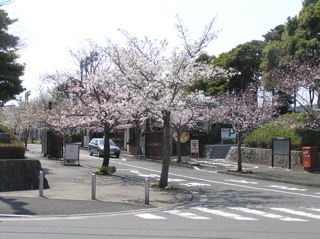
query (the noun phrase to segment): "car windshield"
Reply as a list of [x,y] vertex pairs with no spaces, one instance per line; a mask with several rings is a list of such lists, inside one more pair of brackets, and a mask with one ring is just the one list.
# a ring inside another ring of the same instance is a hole
[[116,144],[111,140],[109,140],[110,147],[111,146],[116,146]]
[[[102,140],[98,140],[98,145],[99,145],[103,146],[104,144],[104,139],[100,139]],[[110,138],[109,142],[110,146],[116,146],[116,145]]]

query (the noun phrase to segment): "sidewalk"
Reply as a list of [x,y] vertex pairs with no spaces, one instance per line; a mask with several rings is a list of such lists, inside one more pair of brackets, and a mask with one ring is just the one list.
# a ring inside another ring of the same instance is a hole
[[[26,157],[39,159],[49,184],[50,188],[43,191],[43,197],[39,197],[39,190],[14,191],[4,192],[0,192],[0,216],[25,215],[40,215],[44,216],[59,215],[61,216],[70,215],[106,213],[114,213],[163,207],[171,207],[177,204],[181,204],[192,201],[193,197],[188,191],[182,190],[162,190],[150,187],[149,198],[149,205],[145,205],[145,187],[143,179],[138,181],[127,177],[123,177],[119,174],[105,176],[101,175],[96,175],[96,200],[92,200],[92,180],[91,175],[95,169],[79,166],[64,166],[60,160],[49,159],[45,157],[41,157],[31,152],[27,152]],[[226,169],[216,171],[219,173],[240,177],[247,177],[253,179],[265,180],[320,188],[320,173],[309,173],[303,170],[290,170],[283,168],[273,168],[261,165],[248,165],[244,164],[242,169],[248,169],[253,173],[245,173],[230,172]],[[208,165],[229,164],[236,164],[236,162],[227,162],[221,159],[206,160]],[[204,159],[192,160],[193,165],[198,162],[200,166]],[[184,166],[190,167],[190,165],[181,164]]]
[[39,159],[50,188],[43,190],[43,197],[39,197],[39,190],[10,191],[6,192],[0,192],[0,216],[25,215],[69,215],[99,213],[111,213],[154,208],[165,207],[169,207],[191,201],[193,196],[188,192],[184,190],[165,190],[149,187],[149,205],[145,205],[145,183],[142,178],[138,181],[133,179],[120,176],[118,174],[110,175],[96,175],[96,200],[92,200],[92,174],[96,169],[80,166],[64,166],[62,161],[47,158],[27,152],[26,155],[29,159]]

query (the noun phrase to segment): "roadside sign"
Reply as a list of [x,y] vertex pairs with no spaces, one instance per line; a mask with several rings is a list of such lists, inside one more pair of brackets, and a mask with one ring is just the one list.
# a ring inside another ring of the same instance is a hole
[[191,143],[191,153],[199,153],[199,140],[192,140],[190,141]]
[[224,140],[232,139],[236,139],[236,131],[234,129],[230,128],[221,128],[221,139]]
[[277,137],[279,138],[272,138],[272,169],[274,166],[274,155],[281,155],[288,156],[289,158],[289,170],[291,170],[291,140],[290,136],[289,138],[281,137],[283,138]]
[[65,146],[65,150],[64,165],[69,165],[71,164],[76,165],[80,165],[79,162],[80,145],[78,144],[66,144]]

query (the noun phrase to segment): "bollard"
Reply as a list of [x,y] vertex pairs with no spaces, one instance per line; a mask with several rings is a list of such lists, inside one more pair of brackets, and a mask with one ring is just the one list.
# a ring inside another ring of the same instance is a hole
[[145,178],[145,204],[148,205],[149,205],[149,182],[148,178]]
[[43,182],[44,178],[43,171],[40,171],[39,178],[39,196],[42,197],[43,197]]
[[92,200],[96,200],[96,175],[94,174],[92,174]]

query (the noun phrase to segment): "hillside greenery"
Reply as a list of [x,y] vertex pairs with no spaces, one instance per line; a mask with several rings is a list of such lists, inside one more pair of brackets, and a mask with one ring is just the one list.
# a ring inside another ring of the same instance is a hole
[[320,148],[320,131],[311,130],[296,128],[294,126],[294,121],[299,121],[303,120],[303,114],[295,113],[297,114],[289,114],[282,116],[291,123],[284,124],[281,118],[274,122],[265,124],[260,128],[254,131],[245,138],[244,143],[247,147],[272,149],[272,138],[283,137],[291,137],[291,150],[301,151],[303,147],[311,147],[316,146]]

